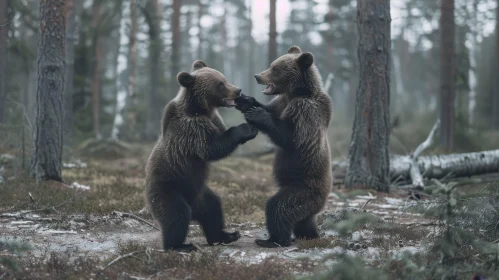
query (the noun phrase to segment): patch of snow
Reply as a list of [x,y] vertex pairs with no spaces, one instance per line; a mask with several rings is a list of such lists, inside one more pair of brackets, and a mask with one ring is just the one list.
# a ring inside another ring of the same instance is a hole
[[85,185],[82,185],[76,182],[74,182],[68,187],[74,189],[86,190],[90,190],[90,187]]
[[389,209],[398,210],[401,206],[386,204],[374,204],[372,205],[382,209]]
[[419,247],[413,246],[406,246],[408,247],[403,247],[399,249],[395,250],[390,250],[389,253],[391,253],[393,259],[400,260],[403,256],[405,254],[413,255],[420,252],[424,251],[424,250],[423,246]]
[[2,184],[6,181],[5,180],[0,174],[0,184]]
[[53,230],[44,228],[38,231],[41,234],[73,234],[77,234],[77,232],[73,230],[68,231],[62,230]]
[[352,241],[358,242],[359,241],[362,239],[371,239],[373,234],[373,231],[369,230],[361,230],[352,233]]
[[67,169],[78,168],[87,168],[87,164],[84,162],[78,159],[72,162],[64,163],[63,164],[63,168],[69,168]]
[[31,221],[11,221],[10,224],[13,225],[21,225],[32,224],[35,222]]
[[386,198],[384,198],[388,204],[397,205],[403,205],[405,202],[405,200],[397,198],[384,197]]

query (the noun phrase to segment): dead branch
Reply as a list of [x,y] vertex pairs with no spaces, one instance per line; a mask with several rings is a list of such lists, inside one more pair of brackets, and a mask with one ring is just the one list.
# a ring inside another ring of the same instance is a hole
[[103,271],[115,263],[123,259],[134,256],[136,254],[141,253],[145,253],[145,251],[136,251],[123,255],[121,255],[116,258],[103,267],[100,268],[101,271]]
[[148,221],[137,216],[131,213],[122,212],[118,211],[113,211],[112,213],[118,216],[123,217],[128,217],[142,222],[158,230],[160,230],[158,227]]
[[432,145],[436,132],[439,128],[440,124],[439,118],[434,125],[428,136],[426,140],[419,145],[413,153],[409,156],[411,163],[410,172],[410,176],[412,180],[412,185],[416,188],[424,188],[424,183],[423,178],[420,172],[417,161],[418,158],[421,153]]
[[439,129],[440,125],[440,120],[438,119],[431,130],[426,140],[419,145],[413,153],[412,156],[415,158],[419,157],[420,154],[425,150],[430,147],[433,143],[434,138],[437,130]]
[[[52,206],[45,208],[31,210],[23,211],[19,213],[17,213],[17,216],[24,218],[23,215],[25,215],[31,213],[46,211],[51,210],[58,212],[57,211],[56,209],[61,207],[67,204],[73,200],[80,194],[83,193],[80,191],[73,196],[59,204],[58,205]],[[4,213],[0,213],[0,215],[4,215],[8,212],[2,212]]]

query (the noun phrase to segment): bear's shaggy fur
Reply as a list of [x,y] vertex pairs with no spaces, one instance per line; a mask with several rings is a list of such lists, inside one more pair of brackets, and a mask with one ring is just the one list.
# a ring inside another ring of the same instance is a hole
[[296,238],[311,239],[319,237],[315,216],[323,209],[332,185],[332,175],[330,157],[330,151],[327,134],[332,112],[332,101],[322,88],[322,82],[318,71],[313,62],[315,57],[310,53],[302,53],[299,47],[294,46],[289,49],[288,53],[275,60],[268,69],[254,76],[258,83],[268,85],[263,94],[270,95],[277,95],[269,104],[263,105],[257,102],[254,98],[243,96],[236,98],[237,108],[243,112],[247,121],[269,136],[277,147],[273,171],[276,180],[280,188],[278,192],[268,200],[266,207],[266,224],[270,236],[268,240],[255,240],[258,245],[264,247],[290,246],[292,231]]
[[219,197],[206,185],[209,163],[228,156],[241,144],[257,136],[258,129],[246,123],[226,129],[216,107],[235,107],[234,99],[240,95],[241,90],[228,82],[226,78],[219,72],[206,66],[203,61],[194,61],[192,73],[182,72],[176,77],[182,87],[177,97],[166,105],[163,115],[161,135],[149,158],[146,168],[146,198],[150,211],[161,226],[164,250],[171,249],[189,251],[196,249],[192,244],[184,244],[191,219],[199,222],[204,232],[208,244],[233,242],[241,238],[238,232],[229,233],[224,231],[224,220]]

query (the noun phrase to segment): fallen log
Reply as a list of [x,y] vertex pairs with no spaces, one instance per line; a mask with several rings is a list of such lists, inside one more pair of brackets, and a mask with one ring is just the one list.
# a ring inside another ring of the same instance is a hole
[[[499,150],[481,151],[480,152],[444,155],[422,156],[418,157],[417,162],[418,169],[423,178],[433,178],[438,179],[446,177],[466,177],[490,173],[495,173],[499,171]],[[390,174],[392,181],[398,178],[406,179],[410,178],[411,168],[413,161],[410,156],[392,156],[390,159]],[[348,165],[348,161],[335,161],[333,164],[333,173],[341,176],[345,172]]]

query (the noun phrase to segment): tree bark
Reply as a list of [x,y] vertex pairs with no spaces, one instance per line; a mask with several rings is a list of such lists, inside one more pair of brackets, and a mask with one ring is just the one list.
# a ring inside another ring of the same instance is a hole
[[33,134],[34,146],[31,163],[31,175],[38,180],[53,180],[62,181],[61,173],[62,159],[63,131],[63,103],[65,59],[65,0],[40,0],[40,23],[38,49],[38,73],[36,112],[36,120]]
[[249,75],[247,78],[251,80],[248,84],[248,91],[249,95],[253,96],[255,94],[254,91],[254,87],[253,76],[255,73],[254,51],[254,39],[252,36],[253,25],[252,16],[252,2],[248,0],[248,17],[249,21],[248,36],[248,43],[249,41],[248,48],[248,69]]
[[203,55],[203,45],[202,47],[203,42],[202,29],[201,20],[204,14],[204,9],[203,5],[202,0],[198,0],[198,18],[197,22],[198,32],[198,40],[197,59],[202,59]]
[[157,138],[160,125],[159,121],[161,118],[161,111],[162,111],[158,105],[158,94],[159,80],[162,74],[160,67],[162,46],[160,34],[160,21],[161,17],[158,0],[151,0],[146,7],[148,15],[147,20],[149,27],[150,47],[149,45],[150,71],[150,88],[148,96],[148,117],[146,125],[145,136],[146,140],[154,140]]
[[350,163],[348,168],[345,186],[349,188],[373,188],[379,191],[389,191],[389,158],[388,149],[390,130],[390,114],[389,110],[390,94],[389,72],[391,43],[390,38],[391,33],[390,26],[391,21],[390,14],[390,0],[357,0],[357,21],[359,34],[358,53],[360,71],[359,84],[357,92],[353,130],[349,154]]
[[471,127],[474,123],[475,109],[476,105],[477,89],[477,53],[478,39],[477,41],[478,33],[478,0],[472,0],[472,6],[470,16],[472,19],[472,23],[470,27],[470,31],[468,34],[468,39],[470,40],[469,57],[469,61],[470,63],[468,75],[469,83],[468,108],[468,123]]
[[[493,102],[493,118],[492,122],[493,126],[495,129],[499,129],[499,79],[496,79],[495,89],[494,93]],[[499,70],[499,0],[497,0],[496,15],[496,19],[495,34],[496,32],[495,52],[496,62],[495,64],[496,74]]]
[[72,145],[72,123],[73,109],[73,88],[74,66],[74,46],[78,35],[77,34],[76,17],[77,13],[80,9],[83,2],[82,0],[67,0],[66,17],[66,35],[65,56],[66,68],[65,75],[64,98],[64,145],[68,146]]
[[136,79],[137,58],[136,35],[138,30],[137,11],[137,1],[130,1],[130,30],[128,48],[128,77],[127,75],[128,83],[128,94],[123,114],[127,117],[127,124],[126,128],[128,137],[135,135],[136,129],[136,119],[137,115],[134,109],[136,101],[135,97]]
[[122,10],[120,21],[119,34],[118,38],[116,64],[116,99],[115,114],[112,128],[110,137],[114,140],[118,140],[120,136],[121,128],[124,121],[123,118],[123,110],[126,106],[128,97],[127,92],[128,77],[129,76],[125,75],[127,69],[128,63],[128,57],[122,49],[122,47],[126,41],[127,34],[126,33],[126,27],[127,23],[126,16],[130,16],[130,11],[126,12],[128,5],[127,1],[123,1],[121,6]]
[[440,35],[440,112],[441,128],[440,132],[441,143],[446,151],[450,151],[453,147],[454,143],[454,111],[455,89],[455,33],[454,10],[454,0],[441,0]]
[[278,0],[270,0],[269,26],[269,31],[268,52],[268,64],[272,63],[277,57],[277,44],[276,39],[277,35],[276,26],[276,1]]
[[176,95],[178,89],[178,85],[176,79],[178,73],[180,68],[180,52],[179,45],[181,42],[180,18],[181,0],[173,0],[173,13],[171,25],[172,38],[171,55],[171,69],[170,88],[169,97],[172,98]]
[[0,124],[3,124],[5,121],[5,103],[6,99],[7,67],[8,40],[9,21],[8,12],[8,0],[0,0],[0,53],[3,55],[0,55]]
[[103,45],[102,38],[100,32],[100,24],[103,6],[102,2],[94,1],[92,9],[92,26],[94,33],[93,44],[95,53],[94,54],[93,81],[92,79],[92,103],[93,121],[94,131],[96,139],[102,139],[102,136],[100,126],[101,104],[101,90],[102,86],[103,64]]

